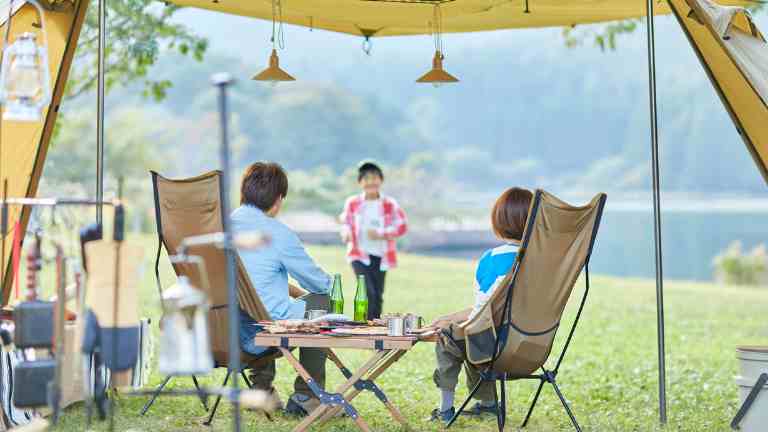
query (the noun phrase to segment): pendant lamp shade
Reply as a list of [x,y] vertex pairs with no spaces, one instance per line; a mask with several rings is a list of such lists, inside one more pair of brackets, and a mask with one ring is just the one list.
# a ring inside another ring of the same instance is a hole
[[296,79],[279,67],[279,58],[276,49],[273,49],[269,59],[269,66],[264,70],[259,73],[252,78],[253,80],[262,81],[268,81],[273,83],[289,81],[294,81]]
[[433,60],[433,65],[431,70],[416,80],[419,83],[430,83],[435,84],[454,83],[460,81],[458,79],[444,70],[442,62],[444,57],[440,51],[436,51]]

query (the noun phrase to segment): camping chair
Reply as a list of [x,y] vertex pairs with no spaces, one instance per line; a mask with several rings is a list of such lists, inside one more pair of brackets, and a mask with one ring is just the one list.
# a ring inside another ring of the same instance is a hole
[[[182,241],[188,237],[219,232],[223,231],[221,200],[221,171],[212,171],[193,178],[173,180],[165,178],[153,171],[151,173],[154,193],[157,229],[159,240],[155,266],[155,273],[159,292],[162,298],[162,288],[159,275],[160,248],[164,246],[169,256],[177,254]],[[224,250],[215,245],[193,246],[188,249],[188,254],[202,257],[209,280],[208,284],[202,283],[198,269],[190,264],[173,263],[173,267],[177,276],[186,276],[194,286],[201,288],[211,286],[207,293],[211,304],[209,315],[209,331],[215,367],[229,367],[229,335],[226,273],[226,255]],[[236,255],[236,272],[239,307],[256,321],[271,320],[270,316],[257,294],[238,256]],[[241,374],[247,385],[252,386],[243,370],[264,364],[278,356],[276,349],[270,349],[257,356],[241,353]],[[170,379],[166,377],[165,381],[159,386],[141,413],[145,413]],[[205,424],[210,426],[221,399],[219,395]],[[226,386],[234,371],[228,370],[223,386]],[[197,381],[193,376],[194,385],[199,389]]]
[[[589,289],[588,264],[606,199],[606,194],[598,194],[585,206],[573,207],[544,191],[538,189],[534,195],[518,255],[511,269],[484,307],[470,320],[457,326],[452,337],[465,340],[468,363],[480,369],[480,377],[469,396],[447,426],[452,425],[484,382],[494,382],[494,393],[498,407],[497,420],[499,431],[503,430],[506,420],[506,381],[525,379],[540,380],[539,386],[521,428],[525,427],[533,411],[545,383],[551,384],[577,431],[581,430],[567,402],[556,383],[556,377],[581,315]],[[545,363],[549,357],[565,306],[582,268],[584,268],[586,287],[575,318],[554,369],[546,369]],[[496,385],[497,381],[500,385],[500,401]]]

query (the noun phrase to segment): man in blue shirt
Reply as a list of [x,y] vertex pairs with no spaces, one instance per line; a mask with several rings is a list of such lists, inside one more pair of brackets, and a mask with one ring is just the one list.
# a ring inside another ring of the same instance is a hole
[[[271,237],[270,247],[257,250],[238,250],[241,259],[254,287],[273,320],[302,319],[307,309],[328,309],[328,293],[332,280],[331,276],[319,267],[307,253],[298,236],[285,225],[275,218],[280,211],[288,189],[287,176],[280,165],[270,162],[256,162],[246,169],[241,183],[241,206],[231,213],[232,228],[236,232],[258,231]],[[305,415],[318,406],[319,402],[301,377],[296,377],[293,393],[285,409],[294,414]],[[320,387],[325,388],[325,352],[318,349],[300,349],[300,361]],[[252,337],[262,329],[246,314],[241,312],[240,340],[243,351],[258,355],[267,349],[255,345]],[[273,361],[262,368],[253,370],[250,378],[255,387],[273,391],[272,383],[275,375],[275,366]],[[289,283],[288,276],[293,278],[301,287]]]

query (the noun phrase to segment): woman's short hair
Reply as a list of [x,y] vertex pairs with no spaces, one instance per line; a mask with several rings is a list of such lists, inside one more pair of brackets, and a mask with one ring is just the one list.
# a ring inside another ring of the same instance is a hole
[[288,181],[287,176],[283,168],[278,163],[263,161],[259,161],[250,165],[245,171],[242,178],[241,187],[241,205],[252,205],[260,209],[265,212],[272,208],[279,198],[285,198],[288,190]]
[[500,238],[510,240],[521,240],[524,231],[530,205],[533,195],[529,190],[521,188],[514,187],[508,189],[501,194],[495,203],[491,215],[491,221],[494,234]]
[[383,172],[381,168],[375,163],[371,161],[363,161],[358,167],[358,182],[362,180],[368,173],[377,174],[383,181],[384,177]]

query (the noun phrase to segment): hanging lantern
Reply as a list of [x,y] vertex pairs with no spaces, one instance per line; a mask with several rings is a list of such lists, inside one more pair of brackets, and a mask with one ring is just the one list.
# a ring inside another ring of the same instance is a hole
[[283,70],[279,66],[279,58],[276,49],[273,49],[269,59],[269,66],[264,70],[252,78],[253,80],[262,81],[267,81],[273,84],[277,84],[278,82],[295,81],[295,78]]
[[454,83],[459,81],[458,79],[443,69],[442,61],[444,57],[440,51],[436,51],[433,60],[433,65],[431,70],[420,77],[416,81],[420,83],[432,83],[435,87],[445,83]]
[[442,16],[439,2],[433,6],[433,19],[431,23],[431,31],[433,35],[435,47],[435,54],[432,63],[432,69],[416,80],[419,83],[430,83],[436,87],[448,83],[454,83],[460,81],[456,77],[447,72],[443,68],[443,59],[444,61],[442,38]]
[[252,79],[258,81],[266,81],[273,85],[282,82],[295,81],[295,78],[279,67],[279,58],[277,54],[277,48],[283,49],[285,46],[282,18],[282,6],[280,0],[272,0],[272,35],[270,40],[273,47],[269,60],[269,64],[267,68],[253,77]]
[[158,366],[160,373],[166,375],[201,375],[210,372],[213,367],[213,357],[211,351],[208,327],[208,315],[210,308],[206,295],[191,285],[187,277],[181,275],[176,284],[164,292],[162,300],[164,305],[164,315],[162,319],[162,327],[159,361]]
[[41,29],[40,33],[26,32],[18,36],[11,45],[6,44],[3,53],[2,69],[0,71],[0,97],[4,110],[3,119],[11,121],[40,121],[42,117],[42,111],[51,101],[50,87],[49,66],[47,54],[45,23],[42,9],[35,1],[26,0],[37,7]]

